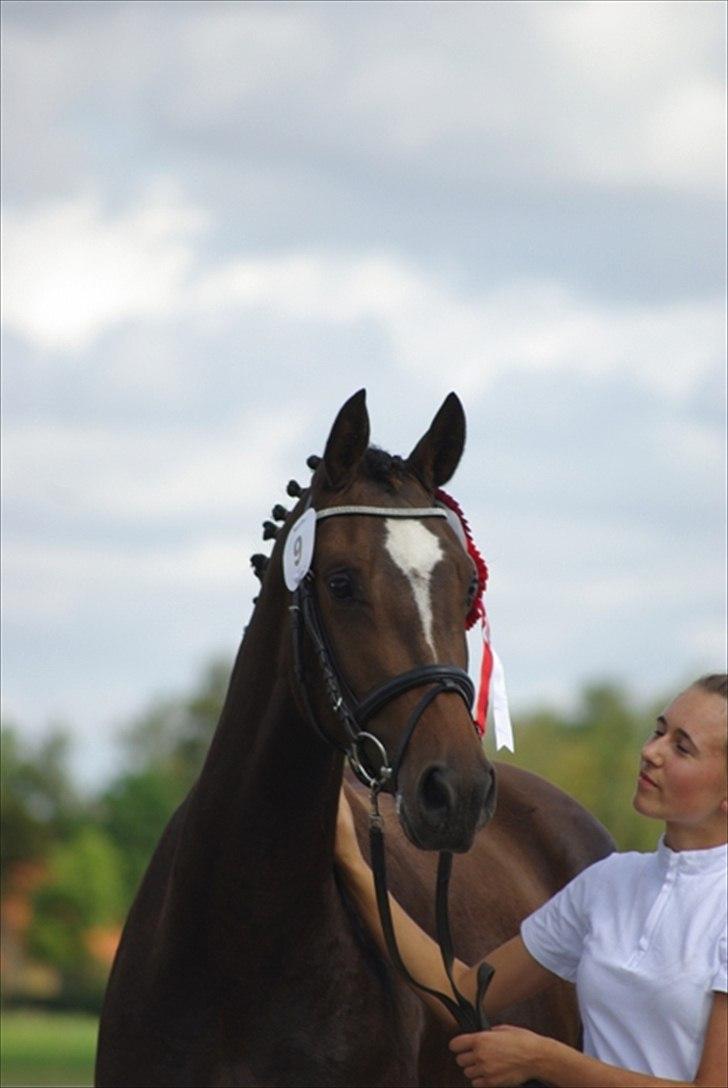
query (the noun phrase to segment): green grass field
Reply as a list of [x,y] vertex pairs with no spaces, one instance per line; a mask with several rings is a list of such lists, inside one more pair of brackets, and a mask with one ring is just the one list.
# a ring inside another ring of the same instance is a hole
[[82,1014],[51,1014],[35,1012],[12,1011],[2,1015],[0,1057],[0,1085],[4,1088],[35,1088],[40,1085],[55,1088],[92,1085],[97,1026],[97,1018]]

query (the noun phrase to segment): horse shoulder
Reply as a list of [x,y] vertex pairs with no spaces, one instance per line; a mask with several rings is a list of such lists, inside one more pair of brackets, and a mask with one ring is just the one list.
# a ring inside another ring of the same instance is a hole
[[531,862],[548,883],[550,895],[589,865],[615,851],[615,843],[608,831],[589,811],[567,793],[538,775],[514,765],[498,763],[499,797],[494,828],[521,853],[525,852]]

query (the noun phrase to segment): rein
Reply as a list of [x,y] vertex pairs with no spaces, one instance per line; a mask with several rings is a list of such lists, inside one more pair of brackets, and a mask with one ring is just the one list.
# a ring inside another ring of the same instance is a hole
[[[303,704],[310,722],[321,739],[344,754],[356,776],[370,791],[369,833],[373,874],[380,918],[390,960],[407,982],[440,1001],[465,1033],[489,1028],[482,1007],[482,1000],[493,973],[493,968],[483,962],[478,970],[476,999],[473,1005],[457,990],[452,973],[454,956],[448,909],[448,895],[453,853],[442,850],[439,855],[436,891],[436,926],[438,943],[453,998],[419,983],[409,972],[400,955],[391,916],[387,887],[383,820],[379,811],[379,794],[384,791],[396,792],[398,774],[412,736],[427,707],[442,693],[454,693],[462,698],[470,713],[475,695],[473,682],[464,670],[454,665],[442,664],[419,666],[388,680],[360,700],[355,697],[341,675],[323,625],[313,589],[313,572],[309,569],[293,592],[293,602],[290,606],[294,669]],[[400,694],[424,686],[428,687],[410,714],[397,754],[391,760],[381,740],[362,727]],[[319,664],[330,706],[343,724],[348,740],[346,745],[322,729],[317,720],[308,694],[304,661],[304,645],[306,636],[310,641]],[[316,520],[337,516],[357,515],[401,518],[448,517],[441,507],[416,508],[355,506],[342,506],[316,511]],[[375,766],[370,757],[373,750],[380,766]]]

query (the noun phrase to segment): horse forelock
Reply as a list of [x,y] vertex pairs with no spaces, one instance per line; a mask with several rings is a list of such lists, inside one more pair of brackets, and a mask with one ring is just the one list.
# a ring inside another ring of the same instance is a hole
[[400,455],[393,455],[378,447],[372,446],[367,449],[360,465],[361,474],[364,478],[382,486],[390,493],[394,493],[405,480],[414,478],[405,460]]

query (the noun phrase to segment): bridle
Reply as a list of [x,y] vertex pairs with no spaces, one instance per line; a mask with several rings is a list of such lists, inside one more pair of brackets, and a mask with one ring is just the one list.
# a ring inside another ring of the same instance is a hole
[[[398,773],[410,740],[427,707],[440,694],[452,691],[461,697],[470,711],[474,701],[474,685],[468,674],[458,666],[439,664],[418,666],[384,682],[361,699],[357,699],[341,675],[323,625],[313,589],[313,573],[308,571],[295,591],[290,609],[292,617],[294,667],[300,693],[309,719],[323,740],[345,754],[353,771],[364,785],[378,793],[383,790],[396,791]],[[390,760],[382,741],[363,727],[389,703],[406,692],[426,685],[431,686],[411,713],[395,758]],[[318,660],[330,706],[343,725],[349,743],[345,744],[322,730],[313,711],[307,691],[303,646],[307,634]],[[316,521],[334,516],[358,515],[403,518],[447,517],[442,508],[395,508],[360,506],[342,506],[316,511]],[[375,750],[380,759],[380,767],[374,768],[366,758],[366,746]]]
[[[474,685],[468,674],[456,665],[440,664],[419,666],[386,681],[361,699],[356,698],[342,677],[320,615],[314,591],[314,573],[308,569],[293,592],[293,600],[290,606],[294,669],[299,694],[311,725],[324,742],[342,752],[359,780],[369,789],[371,804],[369,823],[372,866],[381,921],[390,958],[395,966],[411,984],[435,997],[443,1003],[463,1031],[484,1030],[489,1026],[482,1009],[482,1000],[494,970],[484,963],[478,970],[476,999],[473,1005],[457,990],[452,974],[454,956],[447,909],[448,888],[452,864],[452,853],[440,851],[437,877],[436,910],[437,935],[445,969],[454,998],[417,983],[401,960],[392,923],[387,890],[383,824],[378,801],[380,792],[396,792],[398,775],[411,738],[427,707],[441,694],[454,693],[461,697],[470,713],[474,700]],[[391,760],[382,741],[364,728],[371,719],[393,700],[408,691],[425,686],[429,689],[418,700],[407,721],[399,747]],[[347,740],[346,744],[329,734],[318,722],[308,693],[304,647],[307,636],[317,659],[329,704],[343,725]],[[448,518],[442,507],[411,508],[405,507],[339,506],[316,511],[316,521],[335,516],[369,516],[391,518]],[[374,766],[371,759],[372,750],[376,753],[380,766]]]

